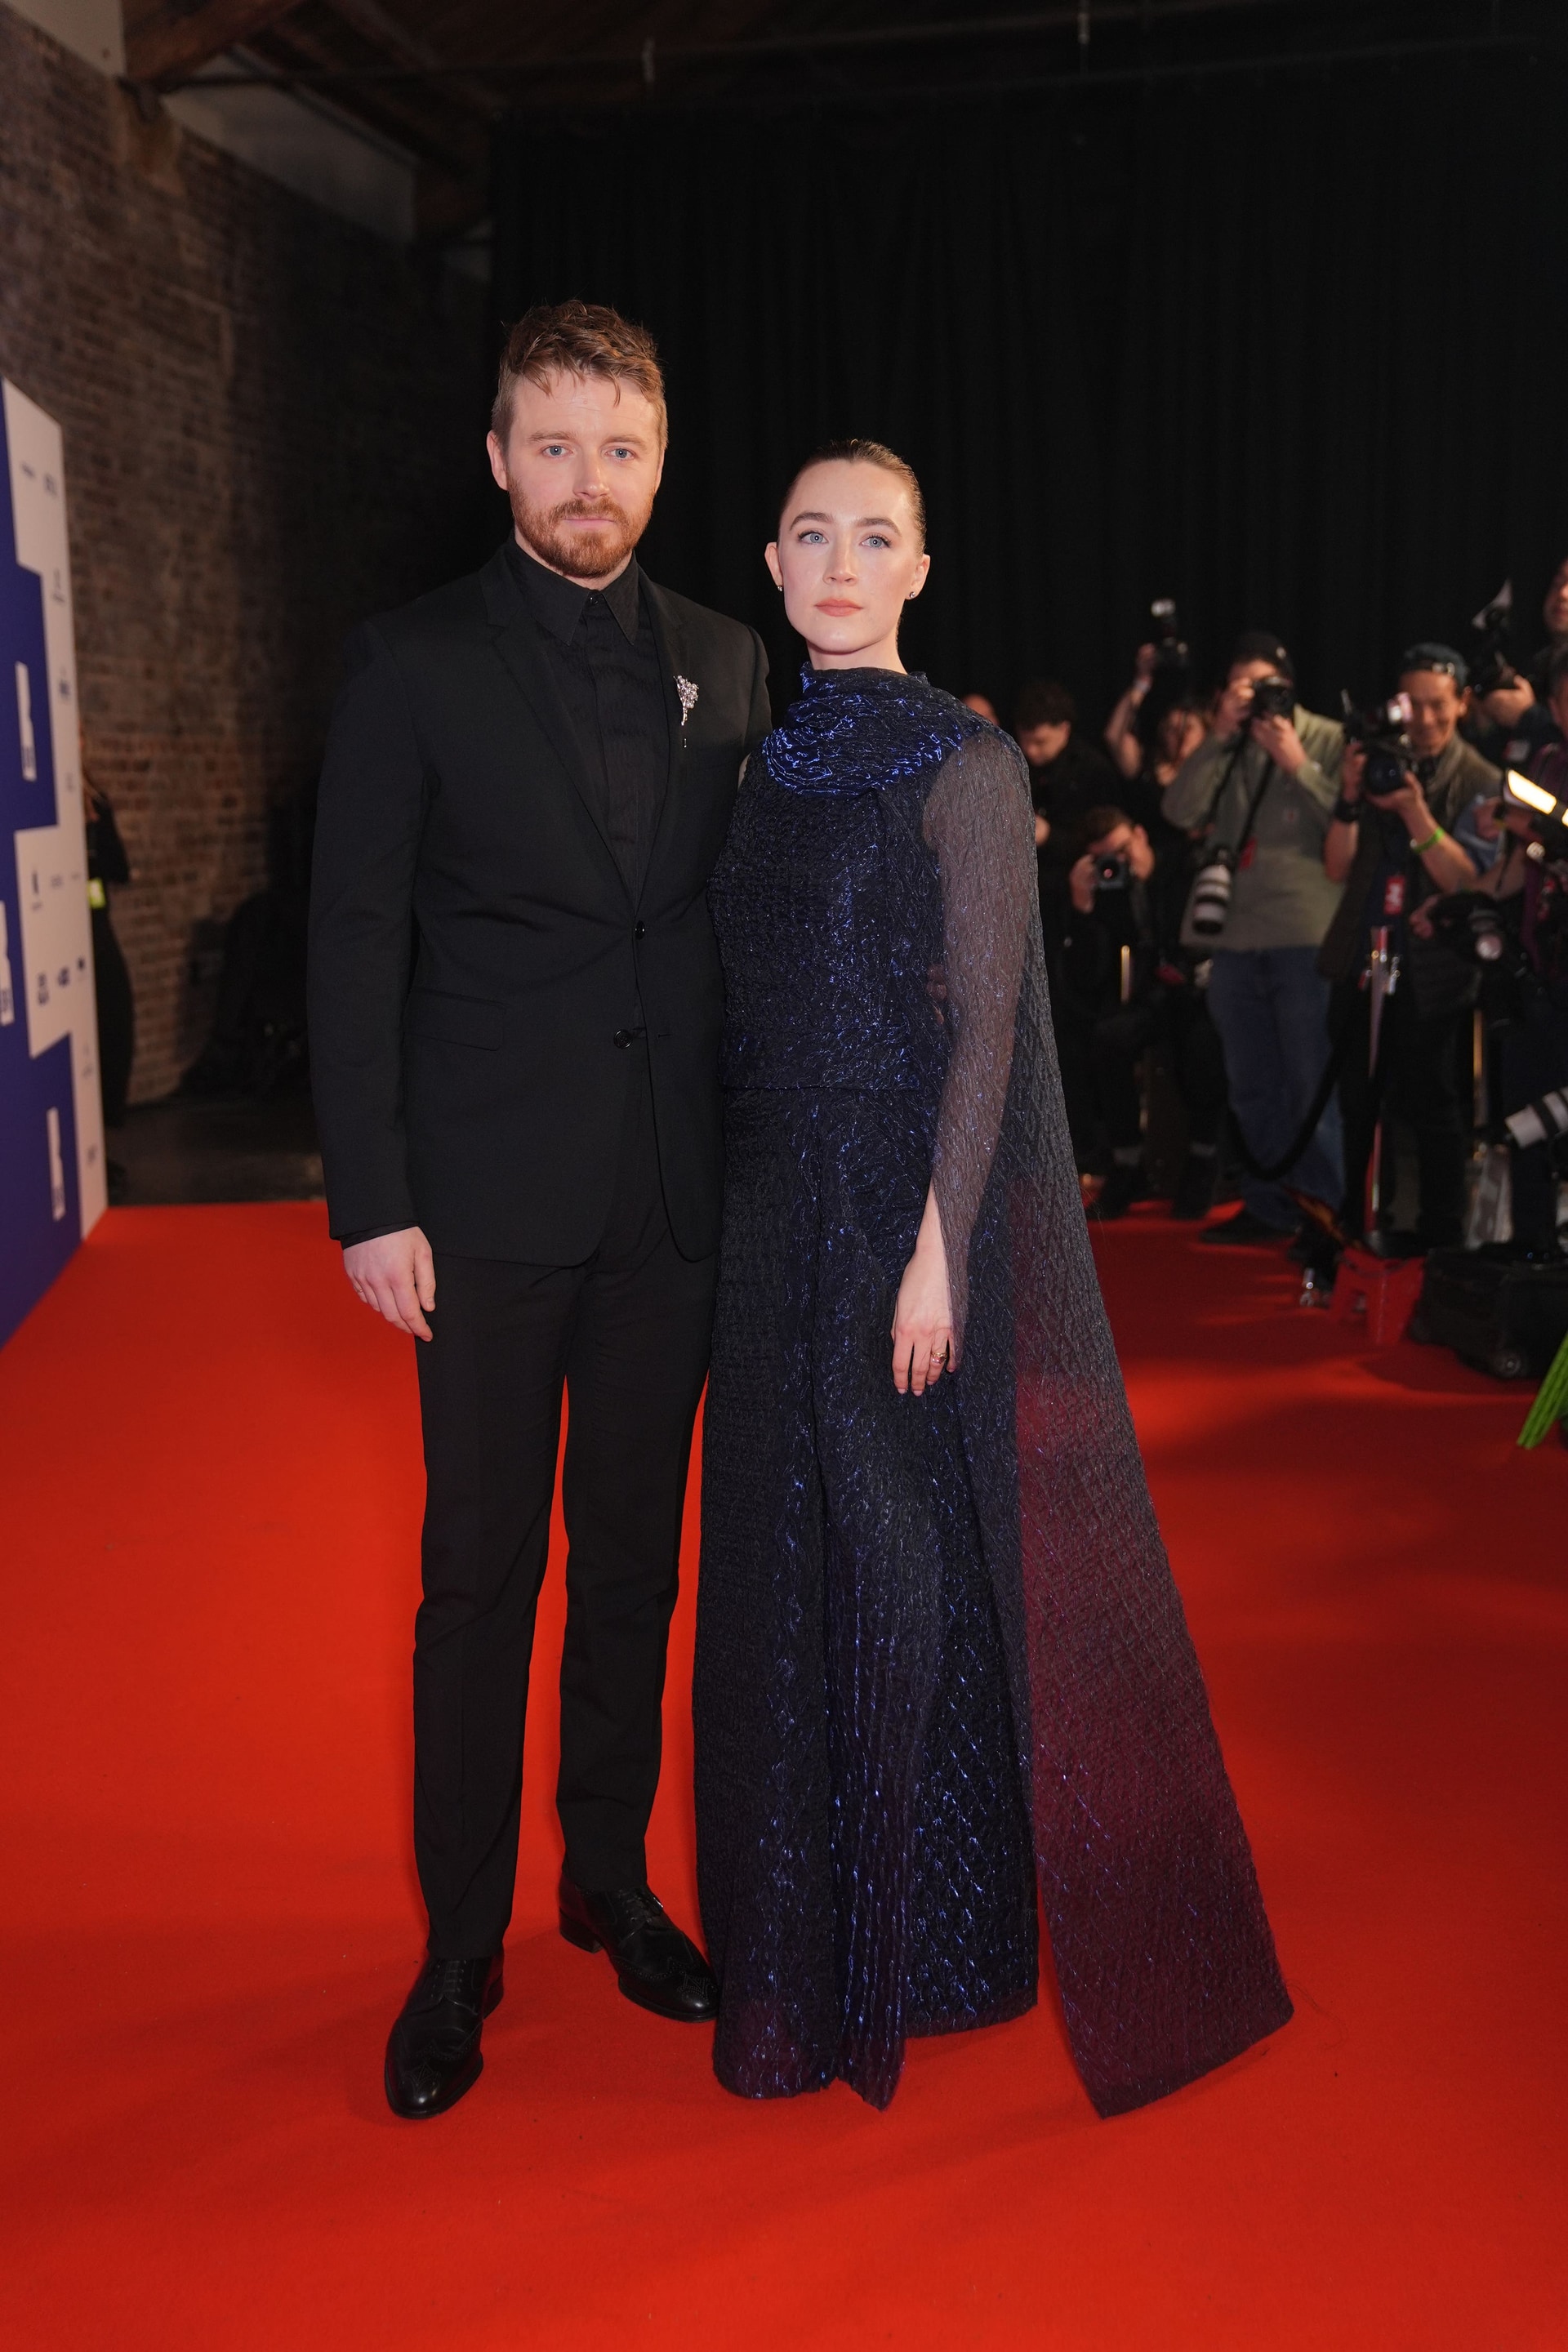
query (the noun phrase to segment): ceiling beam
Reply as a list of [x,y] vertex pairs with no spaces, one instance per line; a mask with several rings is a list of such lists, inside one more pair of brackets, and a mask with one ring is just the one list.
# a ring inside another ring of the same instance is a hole
[[245,41],[293,11],[300,0],[201,0],[201,5],[183,12],[163,0],[163,4],[142,13],[127,6],[125,26],[128,80],[161,86],[186,79],[215,57]]
[[[323,0],[328,11],[374,48],[396,64],[441,72],[447,62],[436,48],[394,19],[377,0]],[[442,72],[443,87],[447,98],[464,104],[482,117],[493,121],[506,111],[507,100],[491,86],[446,70]]]

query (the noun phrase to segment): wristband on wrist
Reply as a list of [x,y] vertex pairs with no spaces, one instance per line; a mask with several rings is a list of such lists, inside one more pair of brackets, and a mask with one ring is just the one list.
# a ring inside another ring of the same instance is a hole
[[1360,803],[1341,794],[1335,802],[1332,813],[1334,821],[1347,824],[1359,824]]
[[1412,842],[1412,849],[1415,855],[1422,856],[1429,852],[1447,837],[1444,829],[1441,825],[1436,825],[1429,836],[1424,842]]

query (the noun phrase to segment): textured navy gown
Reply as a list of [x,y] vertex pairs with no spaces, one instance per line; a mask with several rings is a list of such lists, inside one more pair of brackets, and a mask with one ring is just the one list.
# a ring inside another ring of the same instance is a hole
[[[895,2091],[907,2039],[1017,2015],[1035,2000],[1043,1913],[1076,2063],[1096,2107],[1110,2115],[1163,2095],[1242,2051],[1291,2014],[1200,1675],[1152,1509],[1089,1248],[1047,1011],[1027,773],[1011,740],[920,678],[863,669],[805,674],[802,698],[752,759],[710,896],[726,979],[726,1202],[705,1435],[694,1712],[700,1903],[721,1997],[714,2061],[721,2082],[747,2096],[790,2095],[842,2078],[879,2106]],[[934,1181],[960,1340],[958,1370],[921,1398],[898,1396],[890,1374],[893,1305]]]

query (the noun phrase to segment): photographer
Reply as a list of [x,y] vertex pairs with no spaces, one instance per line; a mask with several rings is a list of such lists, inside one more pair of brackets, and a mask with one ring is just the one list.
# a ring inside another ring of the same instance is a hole
[[1187,669],[1159,664],[1159,647],[1150,644],[1139,648],[1135,678],[1115,706],[1105,730],[1106,743],[1123,779],[1122,796],[1157,845],[1162,833],[1175,835],[1164,814],[1164,794],[1186,761],[1202,743],[1208,730],[1208,719]]
[[1428,900],[1411,919],[1418,937],[1447,943],[1477,963],[1495,1057],[1493,1092],[1510,1142],[1513,1247],[1521,1256],[1556,1261],[1561,1255],[1556,1217],[1560,1170],[1568,1160],[1568,646],[1553,654],[1542,682],[1552,731],[1529,761],[1526,775],[1542,806],[1520,806],[1510,777],[1506,796],[1492,804],[1491,819],[1503,836],[1502,855],[1472,892]]
[[1084,822],[1089,845],[1068,872],[1069,907],[1061,964],[1058,1030],[1066,1037],[1065,1075],[1080,1159],[1110,1158],[1110,1175],[1096,1207],[1100,1217],[1117,1217],[1146,1192],[1138,1064],[1146,1046],[1164,1045],[1187,1119],[1188,1153],[1173,1207],[1177,1217],[1201,1218],[1212,1199],[1219,1124],[1226,1099],[1223,1059],[1189,957],[1178,943],[1186,887],[1184,865],[1159,857],[1144,829],[1116,806],[1092,810]]
[[1081,823],[1090,808],[1110,801],[1116,788],[1116,775],[1104,753],[1076,733],[1077,707],[1068,689],[1055,680],[1035,680],[1021,688],[1015,709],[1014,733],[1029,766],[1037,857],[1040,903],[1047,970],[1055,977],[1066,917],[1066,875],[1082,845]]
[[[1346,888],[1320,956],[1320,970],[1332,984],[1331,1034],[1349,1044],[1340,1080],[1345,1160],[1344,1228],[1353,1239],[1363,1235],[1367,1174],[1381,1110],[1394,1111],[1413,1128],[1417,1146],[1420,1207],[1415,1239],[1418,1250],[1458,1245],[1463,1231],[1465,1173],[1470,1137],[1469,1031],[1476,990],[1475,970],[1450,949],[1409,928],[1413,912],[1434,895],[1467,889],[1477,881],[1477,862],[1454,834],[1475,803],[1496,795],[1501,777],[1458,732],[1468,703],[1467,663],[1447,646],[1424,642],[1404,655],[1386,740],[1347,742],[1342,768],[1342,789],[1324,848],[1325,871]],[[1376,1070],[1370,1068],[1371,966],[1374,933],[1381,929],[1396,961],[1394,983],[1383,1003]]]
[[[1339,903],[1340,891],[1323,870],[1322,849],[1337,793],[1343,734],[1339,725],[1296,704],[1291,658],[1271,633],[1253,631],[1237,641],[1210,737],[1189,757],[1163,797],[1164,818],[1185,832],[1207,825],[1211,864],[1199,884],[1218,870],[1226,879],[1201,914],[1194,898],[1183,928],[1184,942],[1199,952],[1213,949],[1207,1005],[1222,1042],[1232,1113],[1252,1160],[1267,1167],[1288,1151],[1312,1101],[1328,1060],[1328,985],[1317,970],[1317,953]],[[1223,1244],[1268,1243],[1295,1232],[1300,1215],[1283,1183],[1246,1174],[1243,1205],[1237,1216],[1205,1229],[1203,1240]],[[1313,1199],[1337,1204],[1342,1192],[1338,1107],[1331,1100],[1287,1178]]]
[[1499,739],[1518,738],[1529,749],[1538,748],[1550,731],[1551,672],[1557,656],[1568,649],[1568,558],[1559,564],[1546,591],[1542,612],[1548,636],[1522,673],[1508,667],[1506,675],[1479,699],[1479,710],[1499,733]]

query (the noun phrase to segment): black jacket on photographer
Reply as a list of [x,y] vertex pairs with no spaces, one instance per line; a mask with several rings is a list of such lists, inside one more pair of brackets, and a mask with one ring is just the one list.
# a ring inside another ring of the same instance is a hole
[[[1115,880],[1101,878],[1095,891],[1093,910],[1086,916],[1068,900],[1059,985],[1066,1003],[1081,1017],[1100,1019],[1114,1013],[1123,1004],[1151,1005],[1170,990],[1189,987],[1195,959],[1179,942],[1189,879],[1185,860],[1156,851],[1153,869],[1147,880],[1139,880],[1122,858],[1105,862],[1121,869]],[[1122,982],[1122,949],[1129,950],[1126,991]]]
[[[1368,964],[1373,929],[1386,921],[1394,930],[1415,1010],[1422,1019],[1443,1017],[1474,1003],[1477,982],[1474,966],[1440,941],[1421,940],[1408,929],[1409,911],[1439,893],[1413,848],[1406,827],[1395,813],[1380,811],[1363,797],[1354,856],[1339,907],[1320,950],[1319,969],[1331,982],[1356,980]],[[1501,776],[1457,733],[1429,767],[1413,762],[1435,823],[1452,835],[1464,812],[1479,797],[1494,797],[1501,791]]]
[[[1559,1109],[1568,1085],[1568,836],[1561,825],[1544,823],[1532,827],[1532,842],[1507,836],[1501,856],[1475,892],[1458,894],[1446,904],[1455,929],[1474,940],[1489,910],[1493,930],[1500,924],[1505,947],[1489,956],[1481,985],[1481,1003],[1488,1021],[1492,1106],[1505,1122],[1532,1108],[1539,1120],[1534,1141],[1509,1128],[1515,1246],[1531,1255],[1554,1256],[1558,1250],[1556,1218],[1559,1172],[1568,1169],[1568,1150]],[[1561,807],[1568,801],[1568,746],[1555,727],[1527,763],[1527,775],[1551,791]]]

